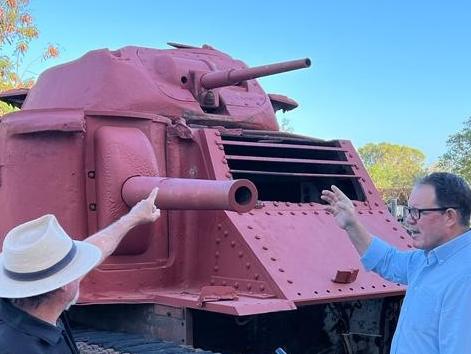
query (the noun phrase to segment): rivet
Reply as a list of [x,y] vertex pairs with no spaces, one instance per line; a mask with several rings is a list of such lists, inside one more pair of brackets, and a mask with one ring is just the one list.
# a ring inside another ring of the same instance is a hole
[[235,247],[236,244],[235,241],[231,241],[231,247]]
[[222,227],[221,223],[220,225],[219,223],[217,226],[218,229],[221,229]]
[[274,257],[269,258],[273,261],[274,261],[278,260]]
[[214,279],[213,281],[212,279],[210,282],[211,285],[214,285],[215,283]]
[[380,211],[377,212],[380,214],[384,214],[384,212],[380,210]]
[[348,155],[351,159],[353,156],[350,152]]
[[311,202],[310,201],[309,206],[314,206],[314,204],[315,203]]
[[255,274],[254,275],[254,279],[257,280],[259,279],[259,274],[257,273]]
[[315,211],[314,212],[315,215],[319,215],[319,212]]
[[220,252],[218,251],[215,252],[215,256],[217,259],[220,255]]
[[229,233],[226,229],[223,233],[224,237],[227,237]]
[[260,287],[260,291],[264,291],[265,290],[265,286],[264,285],[260,285],[259,289]]
[[369,214],[373,214],[373,212],[372,211],[368,211]]
[[290,206],[290,203],[289,202],[285,202],[286,207],[287,206]]
[[270,212],[266,211],[265,214],[267,215],[271,215]]
[[250,213],[248,214],[253,216],[255,214],[252,212],[248,212]]
[[298,202],[297,204],[300,208],[302,205],[302,203]]
[[370,190],[368,190],[368,194],[372,195],[374,193]]
[[392,221],[388,218],[386,218],[385,220],[386,222],[390,222]]
[[366,182],[366,179],[363,177],[360,179],[364,182]]
[[222,241],[221,240],[220,238],[216,238],[216,241],[215,239],[216,244],[218,244]]
[[358,211],[358,214],[363,214],[363,211],[359,210],[361,211]]
[[213,268],[216,273],[219,269],[219,268],[216,264]]
[[91,211],[95,211],[96,209],[96,204],[95,203],[91,203],[89,204],[89,208]]
[[307,215],[308,213],[304,211],[302,213],[303,215]]
[[234,288],[238,289],[240,285],[239,284],[237,281],[235,284],[234,282]]
[[88,178],[93,179],[95,178],[95,171],[90,171],[87,173],[88,177]]
[[224,286],[228,285],[227,284],[227,283],[224,279],[222,282],[223,287]]
[[253,227],[249,225],[246,227],[249,229],[253,229]]
[[255,235],[255,239],[260,240],[261,238],[261,236],[259,235]]
[[268,250],[268,247],[264,246],[261,248],[266,251]]
[[284,269],[282,268],[277,269],[280,271],[278,272],[284,272]]
[[325,211],[326,216],[327,215],[330,215],[330,212],[329,211]]
[[292,280],[288,280],[286,281],[290,284],[293,284],[293,281]]
[[276,207],[280,206],[279,205],[279,203],[277,202],[273,202],[273,205]]
[[251,266],[251,264],[247,262],[245,265],[245,266],[248,270]]
[[247,287],[247,290],[251,290],[252,288],[252,286],[249,282],[246,287]]
[[243,257],[243,252],[241,251],[238,252],[238,257],[241,258]]
[[374,204],[375,206],[379,206],[379,205],[376,201]]
[[393,227],[393,230],[396,231],[398,230],[397,227]]
[[278,215],[283,215],[283,212],[278,212]]

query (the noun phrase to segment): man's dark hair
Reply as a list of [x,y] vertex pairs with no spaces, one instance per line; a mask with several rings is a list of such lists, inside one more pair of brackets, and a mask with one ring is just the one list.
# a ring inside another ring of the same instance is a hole
[[436,172],[424,177],[417,182],[418,185],[430,185],[435,188],[436,202],[439,207],[456,207],[460,215],[460,222],[464,227],[469,227],[470,223],[471,205],[471,190],[467,182],[462,178],[452,173],[440,172]]
[[56,289],[46,293],[24,298],[13,298],[9,299],[10,303],[17,307],[21,309],[36,309],[42,304],[52,297],[59,289]]

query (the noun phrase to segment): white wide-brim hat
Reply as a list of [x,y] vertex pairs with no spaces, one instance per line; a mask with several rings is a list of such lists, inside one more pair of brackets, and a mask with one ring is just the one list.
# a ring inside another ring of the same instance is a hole
[[99,248],[87,242],[75,241],[71,239],[59,224],[54,215],[45,215],[39,218],[20,225],[8,232],[3,243],[3,250],[0,256],[0,298],[23,298],[43,294],[61,287],[83,277],[98,264],[101,258],[101,252]]

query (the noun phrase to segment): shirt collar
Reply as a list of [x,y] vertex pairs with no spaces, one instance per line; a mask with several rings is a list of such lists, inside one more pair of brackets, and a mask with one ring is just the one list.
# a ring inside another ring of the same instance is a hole
[[471,230],[470,230],[441,245],[432,250],[427,254],[428,258],[434,257],[439,264],[444,262],[455,254],[460,250],[465,247],[471,244]]
[[8,325],[24,333],[38,337],[52,345],[58,343],[62,336],[62,330],[59,328],[37,318],[32,316],[26,312],[14,306],[6,299],[0,299],[0,318]]

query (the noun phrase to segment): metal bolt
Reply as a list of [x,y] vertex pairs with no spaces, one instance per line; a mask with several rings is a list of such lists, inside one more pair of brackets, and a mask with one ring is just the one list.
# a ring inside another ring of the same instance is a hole
[[87,173],[88,177],[88,178],[93,179],[95,178],[95,171],[90,171]]
[[96,211],[96,203],[90,203],[89,206],[89,210],[94,211]]

